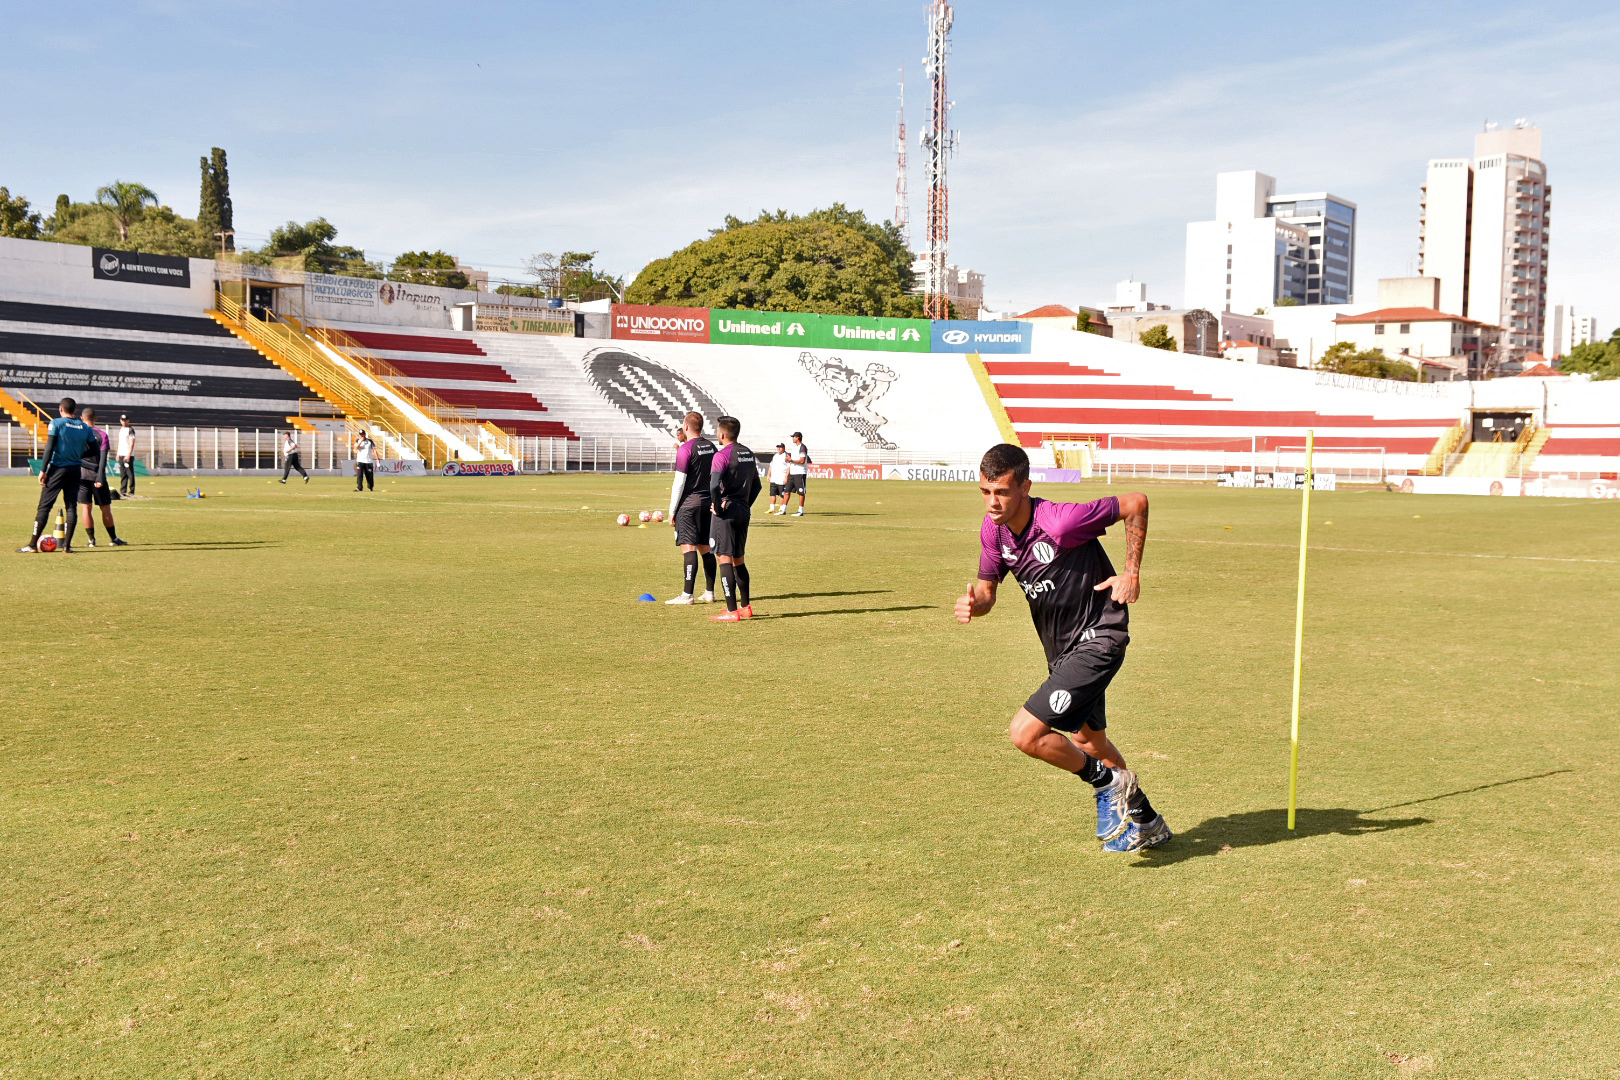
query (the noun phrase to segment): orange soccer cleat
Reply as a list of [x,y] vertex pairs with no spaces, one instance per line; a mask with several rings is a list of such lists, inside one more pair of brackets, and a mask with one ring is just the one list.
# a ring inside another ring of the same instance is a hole
[[722,622],[740,622],[746,617],[741,610],[735,611],[729,610],[710,617],[711,621]]
[[751,605],[745,605],[739,608],[737,613],[741,619],[750,619],[754,617],[754,614]]

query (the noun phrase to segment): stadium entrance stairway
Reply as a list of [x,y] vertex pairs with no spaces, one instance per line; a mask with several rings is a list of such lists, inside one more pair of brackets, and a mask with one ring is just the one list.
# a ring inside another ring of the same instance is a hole
[[302,324],[285,317],[262,319],[224,292],[216,293],[216,308],[208,312],[217,322],[338,409],[353,423],[365,426],[400,457],[422,457],[432,469],[452,460],[481,460],[485,455],[482,449],[447,428],[404,393],[368,371],[364,362],[349,356],[330,342],[307,332]]

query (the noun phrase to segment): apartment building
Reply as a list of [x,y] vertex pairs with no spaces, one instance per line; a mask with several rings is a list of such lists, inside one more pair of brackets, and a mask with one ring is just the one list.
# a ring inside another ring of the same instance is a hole
[[1520,363],[1528,353],[1542,353],[1547,331],[1546,282],[1551,191],[1542,159],[1541,130],[1521,119],[1509,130],[1492,126],[1475,137],[1474,158],[1430,160],[1420,203],[1419,274],[1440,279],[1440,310],[1503,329],[1498,363]]
[[1327,192],[1278,195],[1274,178],[1250,169],[1216,175],[1216,220],[1187,224],[1185,298],[1188,307],[1248,313],[1284,301],[1299,305],[1342,304],[1352,303],[1355,256],[1356,205]]

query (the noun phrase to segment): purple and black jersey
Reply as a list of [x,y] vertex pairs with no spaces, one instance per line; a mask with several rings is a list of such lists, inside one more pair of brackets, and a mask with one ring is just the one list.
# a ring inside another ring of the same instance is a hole
[[709,500],[711,462],[716,452],[715,444],[705,438],[699,436],[686,440],[678,449],[675,465],[675,473],[684,475],[684,482],[681,491],[674,501],[675,506],[700,504]]
[[1094,586],[1114,575],[1114,569],[1098,538],[1120,518],[1118,498],[1108,497],[1088,503],[1059,503],[1033,497],[1032,518],[1022,537],[986,516],[981,529],[980,579],[999,582],[1009,570],[1024,592],[1049,665],[1081,643],[1106,632],[1127,639],[1128,607],[1113,601],[1108,591],[1096,592]]
[[739,443],[729,443],[716,453],[711,464],[710,494],[716,515],[730,519],[745,519],[750,516],[752,503],[756,500],[761,489],[756,457],[752,450]]

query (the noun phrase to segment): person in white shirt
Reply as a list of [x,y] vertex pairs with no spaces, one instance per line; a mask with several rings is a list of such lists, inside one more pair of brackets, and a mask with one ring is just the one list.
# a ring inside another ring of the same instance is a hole
[[807,469],[810,459],[808,448],[802,441],[802,433],[797,431],[792,434],[792,448],[788,451],[789,469],[788,481],[782,505],[781,514],[786,514],[788,502],[796,491],[800,500],[798,511],[792,516],[803,516],[806,493]]
[[120,472],[120,496],[133,495],[135,490],[135,477],[134,460],[136,441],[136,431],[129,421],[127,415],[121,415],[120,420],[121,425],[117,436],[116,457]]
[[374,490],[374,458],[375,444],[363,428],[353,446],[354,454],[356,482],[356,491],[367,490]]
[[770,505],[769,514],[777,514],[779,499],[781,504],[781,512],[786,512],[786,487],[789,471],[788,457],[784,444],[779,442],[776,446],[776,451],[769,464],[769,485]]
[[309,482],[309,475],[301,464],[301,455],[299,442],[296,432],[290,430],[285,433],[282,448],[284,460],[284,470],[281,483],[285,485],[291,472],[296,471],[302,476],[306,484]]

